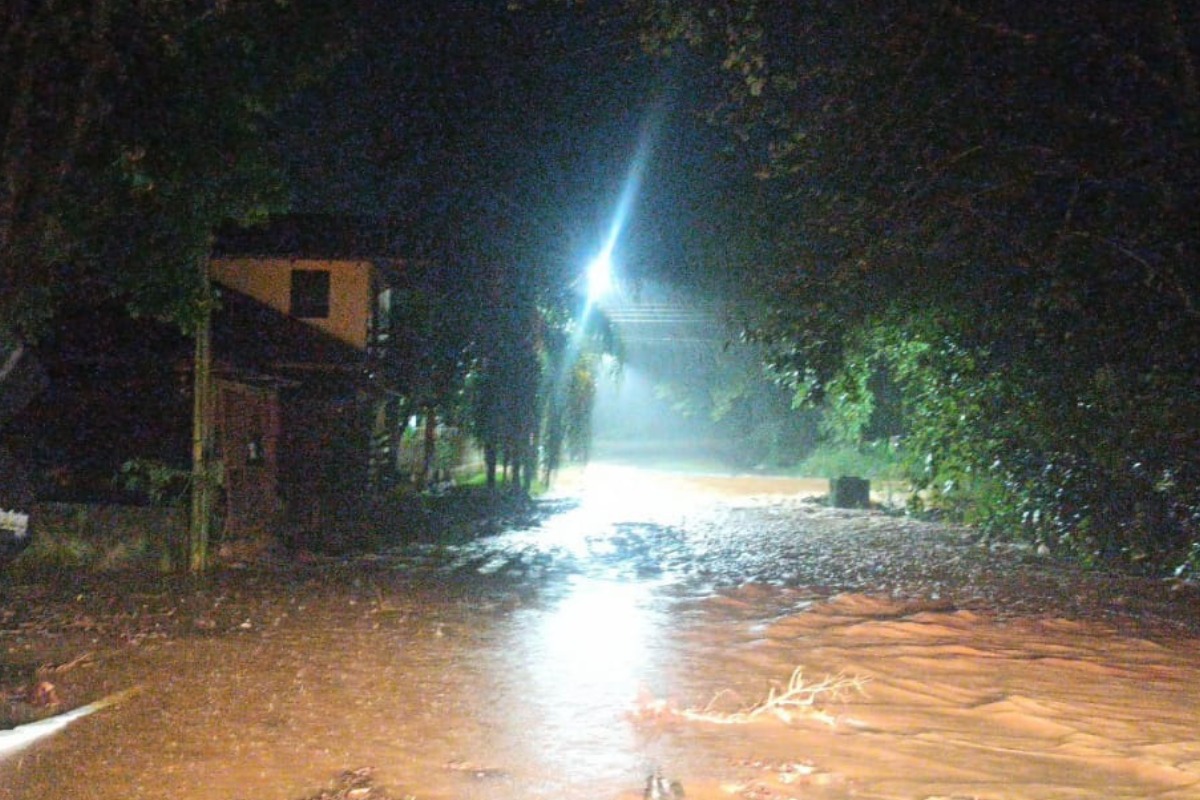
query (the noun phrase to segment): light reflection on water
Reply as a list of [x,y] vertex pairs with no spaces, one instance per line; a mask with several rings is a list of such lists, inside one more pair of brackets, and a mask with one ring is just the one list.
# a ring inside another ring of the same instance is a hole
[[[648,481],[637,470],[606,465],[589,465],[568,489],[575,502],[531,528],[511,530],[452,548],[455,558],[448,564],[451,571],[505,576],[519,580],[546,579],[568,575],[585,575],[615,582],[652,580],[659,582],[681,569],[694,573],[694,566],[679,558],[683,548],[682,528],[690,514],[708,502],[695,492],[666,480]],[[552,580],[541,588],[560,589]]]
[[509,716],[501,727],[505,741],[498,744],[513,763],[536,765],[536,775],[525,776],[541,784],[630,786],[645,774],[646,760],[639,752],[634,729],[623,715],[631,708],[640,684],[656,680],[669,656],[664,637],[668,625],[664,608],[656,604],[649,586],[582,577],[572,578],[562,597],[547,607],[516,610],[501,659],[510,689],[520,700],[505,704]]
[[[429,800],[617,797],[640,786],[654,761],[654,749],[626,716],[643,685],[656,695],[677,687],[680,648],[671,596],[677,577],[658,567],[664,541],[675,547],[677,532],[658,521],[676,519],[670,494],[620,474],[590,484],[576,505],[533,529],[510,531],[458,546],[405,548],[375,565],[375,577],[346,577],[344,587],[290,605],[281,597],[266,598],[243,633],[206,637],[189,634],[133,654],[119,685],[145,685],[140,700],[38,746],[18,765],[0,765],[0,800],[37,796],[122,800],[168,796],[198,800],[229,800],[252,797],[289,800],[306,795],[341,770],[375,764],[382,785]],[[78,774],[53,766],[68,758],[80,769]],[[483,776],[450,765],[487,766]],[[146,737],[145,730],[170,731],[164,738]]]
[[657,627],[652,611],[647,605],[649,592],[645,585],[577,578],[572,580],[569,594],[530,629],[521,647],[540,682],[559,681],[573,691],[582,691],[595,696],[608,696],[615,685],[626,684],[636,679],[649,663],[649,649]]
[[641,535],[629,535],[629,522],[649,524],[650,516],[670,517],[680,510],[660,484],[653,488],[630,478],[628,470],[590,470],[577,505],[531,529],[511,531],[467,545],[477,572],[510,577],[523,585],[536,574],[541,578],[540,602],[514,610],[504,629],[498,659],[505,686],[504,719],[496,721],[497,740],[491,743],[498,760],[525,765],[531,771],[522,776],[527,791],[539,785],[538,796],[556,786],[568,792],[562,796],[615,796],[623,788],[638,786],[655,762],[627,715],[641,690],[657,694],[672,683],[678,657],[667,588],[673,579],[660,570],[644,568],[653,557]]

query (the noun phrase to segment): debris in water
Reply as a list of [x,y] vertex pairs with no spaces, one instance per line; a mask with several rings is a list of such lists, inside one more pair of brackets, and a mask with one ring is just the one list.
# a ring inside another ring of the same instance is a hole
[[508,772],[500,768],[487,766],[464,760],[454,760],[446,762],[442,767],[449,771],[467,774],[471,777],[480,780],[507,777]]
[[645,790],[643,796],[645,800],[681,800],[685,795],[681,782],[677,780],[669,781],[661,775],[661,771],[657,770],[647,778]]
[[[333,786],[305,799],[307,800],[393,800],[392,796],[383,789],[374,785],[373,770],[370,766],[357,769],[345,771],[338,776]],[[395,800],[416,800],[412,795],[405,795]]]
[[40,680],[29,689],[26,699],[29,705],[41,708],[53,708],[60,705],[60,701],[55,686],[47,680]]
[[704,709],[689,709],[677,710],[671,702],[641,696],[635,709],[630,715],[635,722],[660,722],[673,718],[691,721],[724,724],[738,724],[751,722],[763,715],[771,715],[788,724],[798,717],[815,719],[831,726],[837,723],[836,717],[814,707],[818,698],[827,698],[835,701],[840,700],[852,690],[861,693],[870,679],[863,677],[850,677],[843,674],[828,676],[816,683],[805,683],[801,666],[793,671],[785,690],[777,692],[773,687],[766,699],[750,707],[730,712],[715,710],[716,703],[726,692],[719,693]]

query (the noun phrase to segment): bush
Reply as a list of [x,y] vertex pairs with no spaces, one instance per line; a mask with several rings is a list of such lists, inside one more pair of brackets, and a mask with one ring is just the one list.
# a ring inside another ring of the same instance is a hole
[[16,573],[33,573],[64,570],[80,570],[103,572],[134,567],[159,569],[169,534],[186,524],[186,518],[180,509],[106,505],[43,503],[35,507],[36,532],[32,543],[8,568]]
[[797,467],[798,474],[810,477],[835,478],[841,476],[854,476],[875,480],[898,481],[905,479],[905,460],[898,447],[889,441],[884,440],[861,445],[835,444],[825,444],[820,446]]

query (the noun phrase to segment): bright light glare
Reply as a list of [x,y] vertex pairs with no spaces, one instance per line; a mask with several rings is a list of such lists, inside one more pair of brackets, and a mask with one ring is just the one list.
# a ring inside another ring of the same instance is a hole
[[618,762],[620,770],[627,770],[636,744],[631,726],[613,724],[616,710],[628,707],[640,686],[658,683],[663,641],[669,635],[664,612],[653,604],[650,585],[578,576],[566,586],[566,595],[550,609],[527,609],[514,617],[521,623],[519,637],[504,657],[512,658],[520,705],[528,711],[528,724],[520,728],[517,746],[530,749],[538,760],[575,779],[592,774],[607,775]]
[[633,160],[619,199],[607,239],[602,251],[588,266],[586,275],[588,287],[587,297],[589,306],[593,305],[614,289],[612,254],[621,235],[640,185],[649,154],[652,135],[659,122],[659,113],[654,113],[644,126],[641,134],[637,152]]
[[588,298],[590,302],[594,303],[604,297],[613,289],[613,268],[610,249],[606,248],[603,252],[592,261],[588,267],[587,273],[588,289]]
[[538,631],[540,650],[554,667],[563,686],[593,696],[607,694],[626,700],[645,665],[652,629],[651,615],[645,607],[648,591],[645,586],[580,578],[573,584],[571,593],[554,612],[545,617]]

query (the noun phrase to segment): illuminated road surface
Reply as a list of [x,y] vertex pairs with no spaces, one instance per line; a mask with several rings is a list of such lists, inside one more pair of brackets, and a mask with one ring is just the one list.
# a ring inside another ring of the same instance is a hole
[[[384,559],[323,567],[300,582],[264,583],[259,590],[225,597],[214,631],[101,653],[81,679],[104,689],[140,683],[144,691],[125,705],[88,718],[0,764],[0,798],[295,800],[313,796],[340,771],[368,766],[393,798],[637,798],[652,769],[681,781],[689,798],[1200,798],[1200,640],[1171,617],[1188,614],[1189,591],[1069,571],[1019,551],[983,549],[958,532],[874,513],[828,510],[804,497],[820,486],[756,479],[685,478],[599,465],[568,481],[544,524],[451,547],[412,546]],[[798,666],[809,683],[835,675],[862,685],[747,720],[738,716],[786,682]]]

